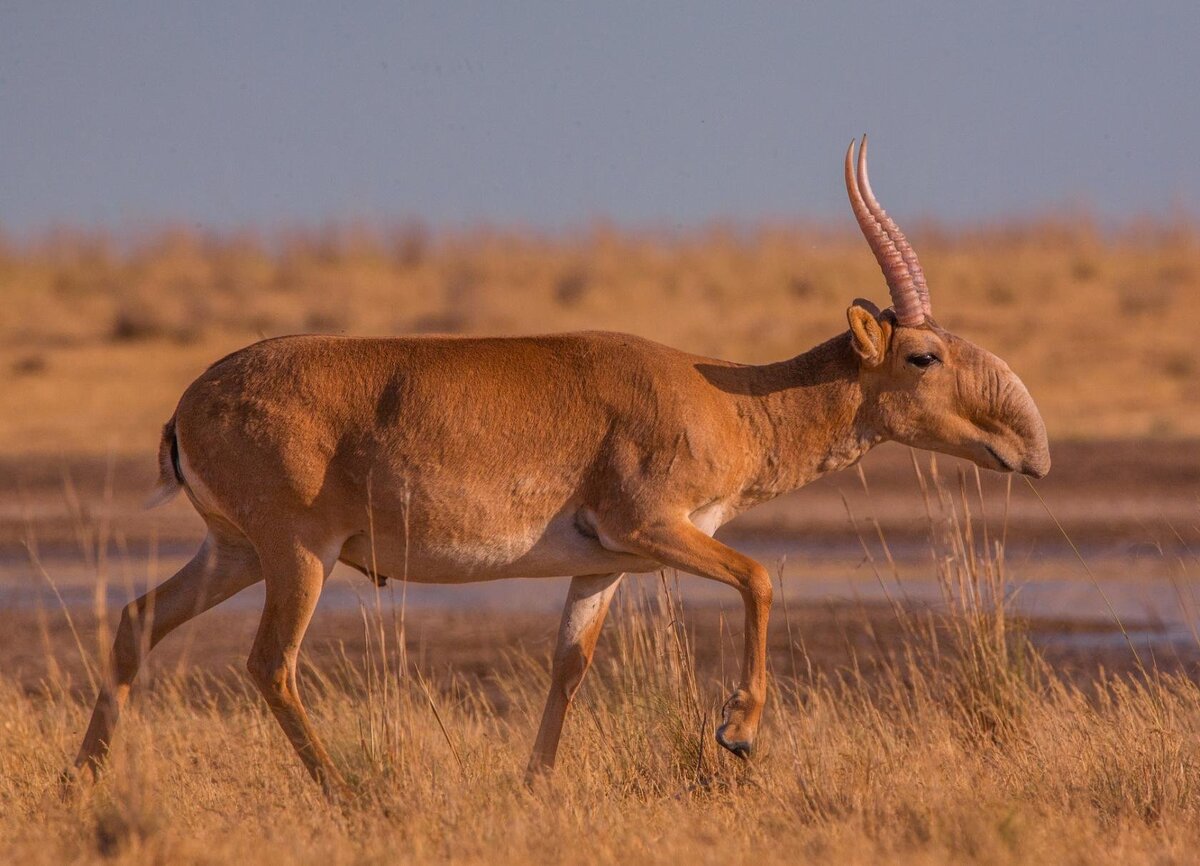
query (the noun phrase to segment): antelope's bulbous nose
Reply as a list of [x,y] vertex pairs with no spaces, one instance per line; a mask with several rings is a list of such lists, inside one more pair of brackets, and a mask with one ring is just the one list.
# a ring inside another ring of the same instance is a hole
[[1041,478],[1048,474],[1051,466],[1048,438],[1044,422],[1037,407],[1027,389],[1014,374],[1013,379],[1016,387],[1012,388],[1010,404],[1014,419],[1013,429],[1022,439],[1022,459],[1018,469],[1022,474],[1036,478]]
[[1049,473],[1051,462],[1048,440],[1043,420],[1032,400],[1028,398],[1028,409],[1023,426],[1023,457],[1019,470],[1022,474],[1040,479]]
[[1045,477],[1048,473],[1051,466],[1051,462],[1048,448],[1044,448],[1034,455],[1026,457],[1020,470],[1022,474],[1038,479]]

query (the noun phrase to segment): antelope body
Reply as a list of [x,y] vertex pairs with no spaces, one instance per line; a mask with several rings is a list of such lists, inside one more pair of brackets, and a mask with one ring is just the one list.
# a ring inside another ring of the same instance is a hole
[[143,652],[176,626],[261,579],[266,583],[266,606],[247,666],[310,773],[332,793],[343,784],[302,708],[295,678],[297,652],[325,580],[338,560],[375,577],[437,583],[573,575],[555,652],[550,693],[529,764],[531,777],[552,767],[566,710],[588,667],[610,600],[623,574],[672,567],[732,585],[741,592],[747,611],[742,681],[725,706],[718,742],[741,756],[750,754],[766,696],[765,640],[772,586],[763,566],[710,537],[720,525],[748,508],[854,462],[875,444],[890,440],[961,456],[993,469],[1043,476],[1050,466],[1044,425],[1025,387],[1000,359],[935,325],[916,255],[869,190],[865,137],[856,170],[848,150],[845,177],[856,217],[887,279],[894,307],[882,312],[864,300],[848,308],[850,330],[786,362],[754,367],[694,356],[628,334],[592,333],[489,339],[434,337],[383,339],[301,336],[262,341],[216,363],[188,388],[163,431],[160,498],[183,488],[209,528],[197,557],[157,589],[126,608],[115,640],[111,681],[100,694],[75,767],[95,772],[102,763]]

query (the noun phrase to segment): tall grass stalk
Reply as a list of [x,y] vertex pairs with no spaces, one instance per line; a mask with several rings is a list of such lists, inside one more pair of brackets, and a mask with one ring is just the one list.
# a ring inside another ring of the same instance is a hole
[[[748,766],[713,746],[712,733],[736,672],[702,660],[702,641],[725,641],[723,616],[704,626],[704,612],[685,602],[674,573],[624,582],[595,661],[568,719],[557,774],[550,784],[530,791],[519,782],[547,685],[548,651],[511,644],[481,647],[487,670],[474,678],[416,662],[407,653],[408,636],[382,591],[365,598],[358,613],[364,652],[343,650],[301,670],[306,703],[357,796],[350,804],[330,808],[302,770],[266,708],[241,672],[164,675],[137,695],[114,750],[112,767],[96,787],[59,800],[52,779],[76,745],[88,709],[62,690],[28,694],[0,675],[0,859],[12,862],[415,862],[518,863],[738,862],[1171,862],[1187,860],[1200,845],[1200,687],[1179,673],[1114,675],[1099,671],[1084,685],[1049,668],[1014,615],[1003,529],[975,474],[948,480],[914,462],[927,503],[932,571],[942,600],[929,609],[895,598],[892,638],[880,627],[873,640],[884,660],[874,668],[855,652],[835,667],[814,662],[801,616],[819,608],[796,606],[781,585],[769,706],[754,762]],[[847,645],[868,611],[842,625]],[[873,530],[864,535],[864,550],[887,543]],[[827,641],[840,628],[829,616],[820,629]],[[899,572],[881,584],[893,590]]]

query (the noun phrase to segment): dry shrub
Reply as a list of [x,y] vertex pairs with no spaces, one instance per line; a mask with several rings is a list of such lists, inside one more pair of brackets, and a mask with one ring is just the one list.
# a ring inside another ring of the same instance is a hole
[[[931,559],[944,593],[942,606],[926,611],[904,605],[902,585],[889,573],[886,538],[869,530],[862,537],[882,582],[893,590],[900,636],[870,672],[853,658],[835,672],[816,670],[797,631],[786,671],[777,663],[758,755],[746,764],[713,747],[719,705],[733,683],[721,665],[699,668],[674,575],[622,588],[599,657],[568,721],[557,775],[529,791],[519,781],[548,682],[546,657],[502,646],[491,649],[477,678],[413,663],[404,610],[364,602],[361,622],[367,652],[301,671],[311,713],[357,795],[349,804],[327,805],[306,774],[244,676],[166,675],[134,697],[108,770],[98,786],[58,796],[57,773],[79,739],[87,711],[57,674],[31,694],[0,675],[0,857],[7,862],[205,862],[336,863],[369,862],[567,863],[694,862],[1027,862],[1154,863],[1186,859],[1200,842],[1200,689],[1190,678],[1144,669],[1134,677],[1098,673],[1083,683],[1050,671],[1010,613],[1001,515],[987,514],[977,478],[940,479],[935,466],[922,480],[931,528]],[[736,642],[723,625],[707,641]],[[790,613],[783,603],[776,612],[792,635]]]
[[[493,334],[598,328],[633,332],[692,351],[748,362],[767,362],[794,355],[845,327],[844,308],[856,295],[885,300],[880,276],[860,236],[810,225],[710,226],[684,232],[623,231],[603,223],[585,231],[550,235],[494,229],[440,233],[412,223],[392,227],[349,224],[263,235],[247,232],[223,235],[169,227],[132,240],[63,230],[26,243],[7,242],[0,274],[0,342],[11,347],[87,346],[116,340],[156,344],[209,340],[218,354],[260,336],[309,331],[385,334],[420,332]],[[1004,356],[1031,386],[1057,436],[1142,435],[1168,426],[1177,435],[1200,435],[1200,406],[1185,396],[1200,358],[1187,330],[1166,324],[1200,319],[1200,235],[1193,225],[1138,223],[1106,231],[1078,214],[955,231],[935,224],[920,225],[913,235],[932,285],[938,321]]]

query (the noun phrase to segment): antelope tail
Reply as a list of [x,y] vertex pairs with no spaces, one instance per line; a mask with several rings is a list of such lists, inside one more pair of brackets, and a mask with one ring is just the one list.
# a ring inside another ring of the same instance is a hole
[[183,487],[184,481],[179,466],[179,454],[175,431],[176,420],[173,416],[164,426],[158,452],[159,478],[155,488],[146,501],[144,507],[149,509],[165,503],[174,498]]

